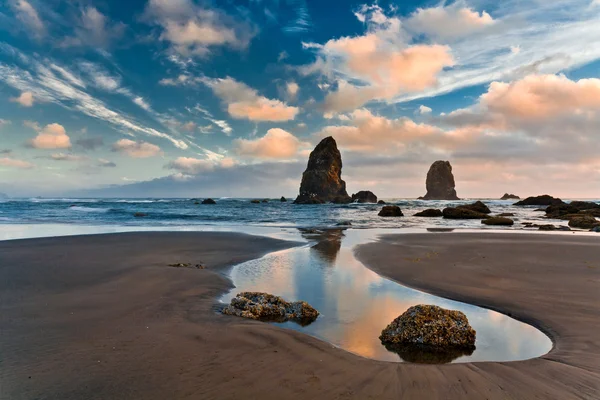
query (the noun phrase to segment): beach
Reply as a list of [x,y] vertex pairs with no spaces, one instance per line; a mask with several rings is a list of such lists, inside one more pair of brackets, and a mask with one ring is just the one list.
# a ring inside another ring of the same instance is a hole
[[[442,296],[497,310],[542,329],[555,342],[552,352],[539,358],[518,362],[422,365],[376,361],[359,357],[308,335],[264,323],[219,315],[216,299],[233,286],[226,273],[231,266],[299,243],[233,233],[151,233],[147,232],[18,240],[0,242],[0,270],[2,330],[1,398],[12,399],[307,399],[460,399],[465,398],[512,399],[596,399],[600,397],[600,339],[596,331],[600,314],[600,250],[598,238],[576,234],[478,233],[440,233],[385,235],[378,241],[356,247],[356,257],[374,271],[404,285]],[[168,267],[179,262],[203,265],[205,269]]]

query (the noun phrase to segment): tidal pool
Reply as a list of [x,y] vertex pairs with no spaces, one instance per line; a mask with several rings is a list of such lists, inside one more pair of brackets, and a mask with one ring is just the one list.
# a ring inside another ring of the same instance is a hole
[[[308,326],[301,326],[292,322],[274,324],[314,336],[355,354],[372,359],[395,362],[446,363],[489,361],[513,361],[534,358],[545,354],[551,350],[552,342],[546,335],[534,327],[497,312],[468,304],[442,298],[403,286],[379,275],[367,268],[354,257],[353,246],[375,240],[380,230],[350,230],[301,231],[303,237],[312,243],[308,246],[272,253],[262,258],[237,265],[231,270],[231,278],[236,287],[219,300],[227,304],[239,291],[260,291],[282,296],[288,301],[305,300],[322,313],[317,320]],[[477,333],[476,349],[472,354],[458,353],[433,354],[407,349],[403,351],[389,351],[383,346],[378,338],[383,328],[410,307],[419,304],[430,304],[464,312]]]

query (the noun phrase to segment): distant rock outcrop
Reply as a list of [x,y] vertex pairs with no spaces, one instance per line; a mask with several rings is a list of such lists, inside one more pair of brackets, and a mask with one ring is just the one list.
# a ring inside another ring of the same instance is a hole
[[516,195],[512,194],[505,193],[501,198],[501,200],[509,200],[511,199],[520,200],[520,197]]
[[548,206],[552,205],[565,204],[560,198],[555,198],[549,195],[541,195],[537,196],[529,197],[514,204],[516,206]]
[[417,213],[413,216],[420,217],[442,217],[443,215],[442,211],[438,209],[427,209],[425,210]]
[[280,199],[280,202],[287,202],[287,200],[283,195]]
[[365,203],[378,203],[378,199],[376,195],[370,191],[359,191],[359,192],[352,195],[352,202]]
[[303,174],[299,194],[294,203],[297,204],[320,204],[329,202],[338,203],[350,203],[352,200],[346,190],[346,183],[341,179],[342,165],[341,155],[337,147],[335,140],[331,137],[327,137],[321,141],[311,153],[309,159],[307,167]]
[[215,202],[212,198],[207,198],[202,201],[202,204],[208,205],[212,205],[216,204],[216,200]]
[[475,203],[464,205],[457,206],[457,208],[466,209],[482,213],[487,214],[491,213],[491,210],[484,203],[480,201],[476,201]]
[[468,209],[462,208],[454,208],[450,207],[443,210],[443,217],[446,219],[486,219],[490,217],[486,214],[482,213]]
[[455,181],[452,172],[452,165],[447,161],[437,161],[433,163],[428,172],[426,180],[426,184],[427,194],[419,199],[428,200],[459,200],[455,188]]
[[403,216],[403,214],[400,208],[400,207],[393,205],[387,205],[382,208],[378,215],[378,216],[385,217],[399,217]]

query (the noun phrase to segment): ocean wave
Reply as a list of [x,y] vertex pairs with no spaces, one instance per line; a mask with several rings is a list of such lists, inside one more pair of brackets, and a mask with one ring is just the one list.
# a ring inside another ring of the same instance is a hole
[[72,206],[67,209],[74,211],[85,212],[93,212],[104,213],[110,211],[110,208],[96,208],[80,206]]

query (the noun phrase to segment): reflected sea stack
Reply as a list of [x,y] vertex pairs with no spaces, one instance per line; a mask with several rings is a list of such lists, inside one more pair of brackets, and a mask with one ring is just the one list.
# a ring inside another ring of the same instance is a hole
[[294,202],[296,204],[321,204],[330,202],[343,204],[350,203],[352,200],[346,190],[346,183],[341,179],[342,167],[342,159],[335,140],[331,137],[327,137],[320,142],[310,154],[307,167],[303,174],[300,188],[299,195]]
[[455,182],[450,162],[441,160],[433,163],[428,172],[426,180],[426,186],[427,192],[425,196],[418,198],[424,200],[459,200],[455,188]]

